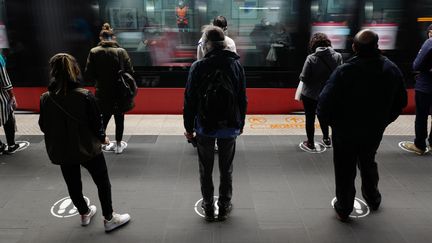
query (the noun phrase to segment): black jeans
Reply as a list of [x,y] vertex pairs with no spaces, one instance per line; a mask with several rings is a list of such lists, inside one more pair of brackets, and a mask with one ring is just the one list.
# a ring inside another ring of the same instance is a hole
[[[116,141],[122,141],[123,134],[124,130],[124,119],[125,115],[123,114],[114,114],[115,124],[115,135]],[[105,130],[106,130],[107,127],[110,119],[113,114],[103,114],[103,122]]]
[[[306,122],[306,131],[308,142],[312,143],[313,144],[314,143],[315,121],[316,112],[318,101],[307,97],[302,95],[301,97],[304,107]],[[329,138],[329,126],[322,121],[318,118],[323,135],[324,138]]]
[[[428,136],[427,125],[428,117],[432,108],[432,94],[427,94],[419,91],[415,91],[416,114],[415,123],[415,138],[414,142],[416,146],[420,149],[425,150],[426,148],[426,139]],[[428,141],[432,147],[432,129],[430,130]]]
[[[98,190],[98,194],[102,209],[102,213],[105,218],[111,218],[113,210],[112,207],[111,186],[109,178],[106,164],[105,159],[102,152],[91,160],[83,163],[81,165],[87,169],[96,185]],[[87,213],[89,209],[83,197],[82,191],[81,172],[80,164],[73,164],[75,165],[61,165],[61,170],[67,186],[70,197],[73,203],[78,210],[81,215]]]
[[[9,118],[7,121],[3,126],[8,146],[11,146],[15,144],[15,118],[12,112],[9,114]],[[0,140],[0,144],[2,144],[2,143]]]
[[220,178],[219,197],[218,201],[220,206],[228,206],[231,201],[232,195],[232,183],[233,161],[235,153],[236,142],[236,138],[216,138],[208,137],[197,135],[197,146],[199,161],[199,166],[201,189],[204,205],[209,206],[213,203],[214,186],[213,184],[212,175],[214,162],[215,148],[215,140],[217,140],[218,150],[219,164]]
[[336,188],[337,206],[335,207],[338,212],[344,216],[348,216],[352,211],[356,192],[355,185],[355,181],[357,169],[357,165],[361,174],[362,184],[361,188],[363,197],[370,206],[379,206],[381,199],[381,195],[378,189],[378,183],[379,179],[378,168],[375,158],[376,153],[382,139],[382,133],[376,135],[376,136],[365,139],[358,139],[350,137],[342,137],[335,135],[336,131],[333,131],[333,146],[334,164]]

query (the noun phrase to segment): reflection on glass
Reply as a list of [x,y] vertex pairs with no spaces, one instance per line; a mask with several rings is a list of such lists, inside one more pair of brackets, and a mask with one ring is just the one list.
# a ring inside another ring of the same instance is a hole
[[[297,31],[298,5],[299,0],[249,0],[245,1],[229,0],[150,0],[130,2],[119,7],[117,0],[105,0],[104,9],[100,10],[101,14],[108,14],[104,18],[109,19],[115,30],[119,44],[128,50],[136,66],[190,66],[192,62],[196,60],[196,50],[199,40],[202,35],[201,30],[204,25],[208,25],[215,17],[221,15],[226,17],[228,24],[227,34],[236,44],[238,53],[241,57],[242,64],[246,66],[287,66],[292,58],[295,49],[293,37]],[[271,58],[267,58],[271,49],[275,55]]]

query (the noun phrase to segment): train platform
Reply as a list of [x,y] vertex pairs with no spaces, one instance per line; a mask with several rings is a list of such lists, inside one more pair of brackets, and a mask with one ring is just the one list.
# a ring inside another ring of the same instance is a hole
[[[335,194],[334,178],[331,148],[321,153],[312,154],[304,152],[299,148],[299,143],[305,139],[304,115],[248,115],[244,134],[238,138],[233,177],[233,210],[229,218],[222,222],[206,222],[200,214],[199,203],[201,199],[196,150],[187,143],[183,134],[182,117],[177,115],[127,115],[124,140],[128,145],[123,154],[105,153],[111,181],[114,210],[120,213],[127,212],[133,217],[128,225],[109,234],[105,233],[96,188],[87,172],[82,169],[83,191],[89,203],[98,206],[98,211],[91,224],[86,227],[80,226],[80,218],[70,201],[59,167],[50,163],[46,153],[42,134],[37,125],[38,114],[18,114],[16,140],[31,142],[29,147],[12,155],[0,155],[0,243],[59,242],[188,242],[266,242],[316,242],[421,243],[432,242],[432,154],[421,156],[401,150],[397,144],[401,141],[412,141],[414,131],[414,116],[403,115],[387,129],[377,155],[380,174],[380,188],[383,198],[380,209],[372,213],[363,202],[360,191],[360,181],[357,177],[357,197],[351,223],[342,223],[337,220],[331,205]],[[219,186],[217,165],[214,172],[215,187]],[[114,130],[112,120],[106,132],[112,137]],[[4,140],[4,131],[0,128],[0,139]],[[317,142],[321,138],[319,129],[317,129]]]

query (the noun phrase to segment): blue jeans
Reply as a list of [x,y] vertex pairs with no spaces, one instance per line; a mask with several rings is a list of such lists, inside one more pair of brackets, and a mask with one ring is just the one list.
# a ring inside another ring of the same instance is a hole
[[[432,107],[432,94],[429,94],[418,91],[415,91],[416,114],[415,123],[415,138],[414,142],[416,146],[420,149],[425,150],[426,148],[426,139],[428,136],[427,125],[428,117],[431,111]],[[432,129],[430,130],[428,141],[432,147]]]
[[201,189],[203,199],[203,203],[205,206],[209,206],[213,204],[214,185],[213,184],[212,175],[214,162],[215,148],[215,141],[217,141],[219,162],[220,177],[219,198],[219,206],[228,206],[232,197],[232,183],[233,161],[235,153],[236,138],[216,138],[197,135],[197,146],[199,161],[199,166]]

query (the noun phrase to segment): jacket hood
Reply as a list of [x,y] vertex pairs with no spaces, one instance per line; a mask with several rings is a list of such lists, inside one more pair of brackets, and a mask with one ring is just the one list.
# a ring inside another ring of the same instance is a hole
[[240,58],[240,56],[234,52],[227,50],[213,50],[211,51],[205,55],[205,58],[208,58],[212,56],[216,56],[221,55],[226,56],[232,58],[236,60]]
[[107,47],[113,47],[117,48],[121,46],[115,41],[102,41],[98,43],[98,46]]
[[334,54],[335,52],[333,48],[329,47],[317,47],[315,53],[315,55],[323,56],[331,54]]

